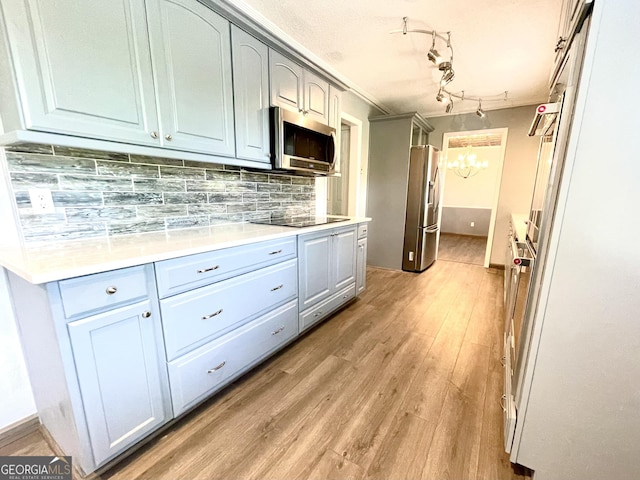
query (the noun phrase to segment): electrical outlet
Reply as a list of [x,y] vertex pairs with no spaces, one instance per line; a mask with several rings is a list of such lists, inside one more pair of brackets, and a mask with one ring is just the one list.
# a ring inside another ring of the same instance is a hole
[[475,222],[471,221],[473,222],[470,222],[470,227],[475,227]]
[[409,261],[413,261],[414,259],[414,252],[412,251],[410,251],[408,255]]
[[45,214],[55,213],[55,209],[50,189],[44,189],[34,188],[29,190],[29,194],[32,207],[34,213]]

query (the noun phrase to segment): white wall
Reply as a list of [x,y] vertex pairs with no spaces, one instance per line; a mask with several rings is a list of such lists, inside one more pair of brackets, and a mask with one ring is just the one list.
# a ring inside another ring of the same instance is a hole
[[445,173],[445,186],[443,198],[443,207],[467,207],[492,208],[502,152],[500,146],[472,147],[471,152],[476,154],[478,162],[489,161],[488,169],[480,171],[477,175],[465,179],[457,175],[453,170],[446,168],[446,163],[457,159],[459,154],[466,154],[467,148],[448,148],[447,153],[448,157],[445,161],[443,166]]
[[[6,271],[0,267],[0,430],[35,413],[36,409],[28,378],[18,335],[6,279]],[[6,176],[6,160],[3,151],[0,147],[0,225],[2,225],[2,234],[0,238],[0,248],[18,244],[19,239],[12,209],[13,201],[10,201],[10,193]]]

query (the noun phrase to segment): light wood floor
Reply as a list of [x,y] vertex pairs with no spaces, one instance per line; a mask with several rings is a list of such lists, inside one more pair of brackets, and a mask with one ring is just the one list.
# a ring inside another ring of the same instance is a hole
[[440,236],[438,251],[438,260],[444,260],[479,265],[483,265],[487,243],[487,237],[477,236],[461,235],[449,233],[441,233]]
[[[501,340],[502,278],[500,272],[462,263],[438,261],[422,275],[374,268],[368,269],[368,289],[357,301],[193,412],[152,442],[101,476],[104,480],[168,479],[386,479],[482,479],[493,480],[523,478],[524,472],[514,472],[502,447],[502,411],[499,403],[502,392]],[[47,455],[51,453],[38,432],[0,449],[0,455]]]

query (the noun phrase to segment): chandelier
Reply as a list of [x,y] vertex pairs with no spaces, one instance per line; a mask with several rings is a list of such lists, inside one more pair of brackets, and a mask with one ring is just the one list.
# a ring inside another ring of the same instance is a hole
[[479,161],[476,154],[472,152],[471,147],[468,145],[464,153],[460,154],[456,159],[447,163],[447,168],[453,171],[457,175],[465,179],[477,175],[482,170],[486,170],[489,165],[488,161]]
[[[502,98],[506,101],[508,100],[508,90],[494,95],[476,96],[465,94],[464,90],[455,93],[446,88],[455,78],[455,72],[453,68],[453,47],[451,41],[451,31],[439,32],[434,30],[414,29],[409,29],[407,23],[409,17],[403,17],[403,29],[389,32],[393,34],[398,33],[405,35],[409,33],[416,33],[428,35],[432,37],[431,46],[427,53],[427,59],[437,67],[442,74],[439,83],[439,88],[435,99],[444,105],[446,114],[453,112],[454,99],[462,101],[470,101],[477,102],[478,106],[475,113],[479,118],[484,118],[486,114],[482,107],[482,100],[494,100]],[[448,55],[444,56],[436,49],[437,43],[441,44],[440,50],[448,49]]]

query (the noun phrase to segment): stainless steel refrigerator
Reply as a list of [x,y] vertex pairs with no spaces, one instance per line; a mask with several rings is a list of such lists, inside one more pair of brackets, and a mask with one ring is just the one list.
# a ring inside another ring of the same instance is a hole
[[408,180],[402,269],[406,271],[421,272],[431,266],[436,259],[437,249],[437,240],[439,229],[438,219],[439,197],[439,172],[438,168],[439,152],[436,148],[430,145],[411,147]]

